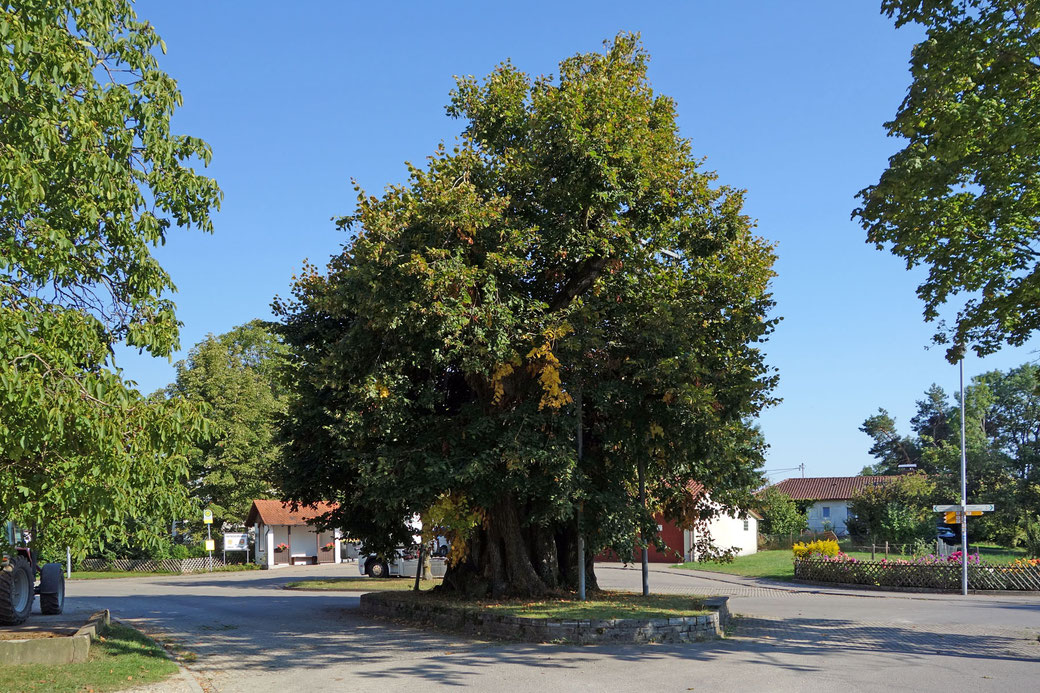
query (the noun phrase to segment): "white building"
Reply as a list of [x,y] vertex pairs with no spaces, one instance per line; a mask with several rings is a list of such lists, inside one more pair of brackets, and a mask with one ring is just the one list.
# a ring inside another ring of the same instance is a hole
[[807,510],[809,530],[816,532],[833,531],[838,537],[848,535],[847,522],[850,516],[850,502],[855,494],[868,487],[886,484],[899,477],[893,476],[855,476],[846,477],[791,478],[771,486],[798,501],[812,501]]
[[340,529],[320,533],[308,522],[338,507],[333,503],[320,503],[314,506],[302,506],[294,511],[290,505],[277,500],[254,500],[245,523],[247,527],[255,527],[255,562],[265,568],[304,564],[341,563],[340,548],[342,537]]

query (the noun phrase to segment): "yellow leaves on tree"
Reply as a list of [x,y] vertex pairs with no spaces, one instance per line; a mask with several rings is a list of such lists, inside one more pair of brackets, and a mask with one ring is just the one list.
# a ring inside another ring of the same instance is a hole
[[539,410],[549,407],[553,409],[558,409],[572,402],[572,397],[563,389],[560,374],[560,362],[553,352],[555,341],[572,331],[570,324],[565,323],[559,326],[547,328],[543,333],[544,340],[542,344],[531,349],[526,357],[531,360],[531,367],[537,376],[542,388],[543,392],[539,405]]

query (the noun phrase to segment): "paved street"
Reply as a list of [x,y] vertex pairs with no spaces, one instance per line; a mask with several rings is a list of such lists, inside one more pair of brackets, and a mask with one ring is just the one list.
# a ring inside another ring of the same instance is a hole
[[[520,691],[621,690],[636,687],[652,691],[948,691],[1034,691],[1040,672],[1040,597],[917,595],[778,585],[764,581],[654,567],[650,577],[653,591],[731,595],[731,610],[739,615],[733,638],[692,645],[604,646],[559,646],[476,641],[368,619],[357,613],[357,594],[284,591],[283,583],[306,576],[356,575],[353,564],[196,576],[69,582],[67,608],[85,613],[101,607],[195,656],[189,671],[207,691],[344,691],[362,687],[383,691],[418,691],[441,688]],[[639,590],[639,568],[605,565],[596,567],[601,586]],[[191,690],[184,682],[176,681],[149,690],[175,692]]]

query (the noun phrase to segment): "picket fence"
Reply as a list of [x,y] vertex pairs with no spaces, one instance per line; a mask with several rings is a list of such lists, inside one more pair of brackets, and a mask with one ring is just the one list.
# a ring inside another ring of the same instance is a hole
[[[815,582],[829,582],[902,588],[922,588],[955,591],[960,589],[961,567],[959,563],[915,564],[902,564],[866,561],[840,562],[809,558],[794,560],[794,578]],[[968,583],[971,590],[1009,590],[1040,591],[1040,566],[988,565],[968,565]]]
[[[203,557],[199,558],[154,560],[150,559],[85,559],[79,565],[79,570],[88,571],[106,571],[165,572],[182,574],[207,571],[210,566],[210,559]],[[241,561],[230,561],[226,562],[215,556],[212,560],[212,568],[218,568],[234,564],[241,564]]]

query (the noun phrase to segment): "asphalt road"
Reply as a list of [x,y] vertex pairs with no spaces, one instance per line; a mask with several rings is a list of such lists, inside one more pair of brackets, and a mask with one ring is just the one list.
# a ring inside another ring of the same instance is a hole
[[[660,568],[651,571],[651,589],[662,592],[730,595],[731,610],[740,616],[730,639],[690,645],[569,646],[484,642],[369,619],[357,613],[358,594],[284,591],[283,583],[306,576],[357,575],[354,564],[198,576],[76,581],[68,583],[67,611],[87,613],[100,607],[195,656],[188,670],[205,691],[264,693],[268,691],[420,691],[443,688],[489,691],[607,691],[636,689],[652,691],[1037,691],[1040,687],[1040,597],[914,595],[781,585],[764,581]],[[639,590],[640,570],[604,564],[596,569],[602,587]],[[193,690],[181,680],[149,690],[176,692]]]

